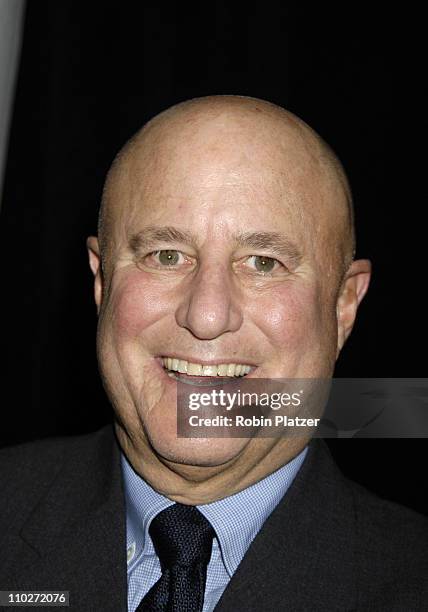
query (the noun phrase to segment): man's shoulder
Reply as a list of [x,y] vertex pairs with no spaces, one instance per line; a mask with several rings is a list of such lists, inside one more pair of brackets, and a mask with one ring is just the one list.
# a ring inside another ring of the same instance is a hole
[[428,596],[428,585],[426,579],[428,575],[428,518],[404,506],[382,498],[354,482],[345,481],[352,495],[354,512],[352,519],[354,524],[354,545],[349,551],[353,557],[360,609],[393,610],[425,610],[423,603]]
[[406,530],[410,527],[418,529],[426,530],[428,526],[428,517],[401,504],[383,498],[357,483],[346,479],[346,481],[351,490],[355,504],[356,514],[356,519],[362,533],[366,533],[368,537],[378,534],[385,534],[389,529],[388,539],[391,539],[391,535],[399,535],[402,530]]
[[[78,610],[101,609],[106,610],[125,609],[126,593],[125,520],[124,503],[121,485],[120,455],[112,425],[90,434],[41,440],[1,449],[0,456],[0,537],[1,562],[0,567],[0,583],[10,590],[54,590],[59,588],[69,590]],[[112,584],[114,593],[109,593]]]
[[382,498],[358,484],[354,482],[346,481],[353,495],[355,514],[354,513],[356,540],[357,563],[362,568],[367,567],[370,560],[370,570],[374,579],[376,572],[383,576],[389,574],[397,578],[401,575],[422,574],[420,570],[424,567],[424,573],[428,576],[428,517],[400,504]]
[[[106,425],[96,431],[78,435],[53,437],[34,440],[10,446],[6,446],[0,449],[0,474],[4,483],[9,477],[18,478],[25,477],[30,473],[34,475],[48,471],[57,470],[62,463],[64,458],[72,459],[76,457],[85,458],[85,456],[93,454],[94,450],[107,440],[112,438],[113,432],[112,425]],[[10,472],[13,467],[13,474]]]
[[[74,477],[78,478],[84,475],[88,478],[92,472],[97,471],[97,466],[106,462],[111,454],[112,442],[114,435],[112,426],[108,425],[94,432],[80,435],[46,438],[5,447],[0,450],[0,494],[3,499],[8,499],[8,504],[2,506],[2,510],[0,514],[0,522],[18,520],[20,514],[35,505],[45,494],[55,481],[61,478],[68,482]],[[102,470],[98,468],[101,475]]]
[[356,482],[345,477],[325,444],[322,444],[321,450],[328,468],[323,475],[328,476],[324,482],[324,486],[331,486],[331,499],[335,499],[335,506],[340,508],[340,499],[348,498],[351,502],[346,506],[347,519],[353,523],[357,540],[364,553],[370,556],[373,551],[380,550],[383,564],[388,560],[386,555],[388,551],[398,547],[410,549],[424,549],[424,556],[428,559],[428,517],[400,504],[384,498]]

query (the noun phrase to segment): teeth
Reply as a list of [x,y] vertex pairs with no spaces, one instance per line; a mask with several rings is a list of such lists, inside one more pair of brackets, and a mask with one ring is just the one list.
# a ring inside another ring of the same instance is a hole
[[217,376],[218,368],[218,366],[216,365],[205,365],[207,366],[203,366],[203,375],[206,376]]
[[181,373],[187,373],[187,368],[188,362],[183,360],[178,360],[178,364],[177,371]]
[[225,376],[229,377],[242,376],[249,373],[251,369],[251,366],[242,364],[218,364],[206,365],[189,362],[169,357],[163,357],[162,361],[165,368],[171,371],[176,371],[190,375],[209,376]]
[[199,364],[192,363],[188,363],[187,368],[187,374],[194,375],[200,375],[202,372],[203,367]]
[[235,374],[235,368],[236,368],[235,364],[229,364],[228,367],[227,372],[227,376],[234,376]]

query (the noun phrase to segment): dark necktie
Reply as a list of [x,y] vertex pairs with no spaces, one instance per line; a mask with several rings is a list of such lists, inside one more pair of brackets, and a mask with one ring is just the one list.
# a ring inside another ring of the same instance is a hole
[[158,514],[152,521],[149,532],[161,564],[162,576],[152,587],[139,604],[136,612],[201,612],[203,607],[207,568],[211,555],[212,543],[215,533],[211,525],[196,507],[176,503]]

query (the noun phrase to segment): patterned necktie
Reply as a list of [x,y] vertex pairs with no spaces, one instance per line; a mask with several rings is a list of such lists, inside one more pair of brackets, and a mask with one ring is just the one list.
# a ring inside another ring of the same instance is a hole
[[201,612],[203,607],[207,568],[211,555],[212,543],[215,533],[211,525],[196,507],[176,503],[159,513],[152,521],[149,531],[151,537],[162,568],[162,575],[140,602],[136,612]]

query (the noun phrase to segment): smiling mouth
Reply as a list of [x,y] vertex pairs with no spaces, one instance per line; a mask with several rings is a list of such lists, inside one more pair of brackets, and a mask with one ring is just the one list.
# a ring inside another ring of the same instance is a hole
[[188,361],[176,358],[168,357],[164,356],[159,359],[169,377],[184,382],[189,382],[193,385],[199,381],[203,384],[212,384],[216,382],[225,382],[225,378],[235,380],[238,378],[243,378],[254,371],[256,367],[252,365],[241,363],[222,363],[206,364]]

